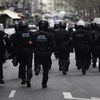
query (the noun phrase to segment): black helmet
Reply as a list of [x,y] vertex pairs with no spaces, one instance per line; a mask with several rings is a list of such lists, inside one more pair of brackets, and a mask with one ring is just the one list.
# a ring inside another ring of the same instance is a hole
[[95,23],[91,23],[90,27],[91,25],[91,29],[96,29],[97,28],[97,24]]
[[38,24],[39,28],[39,30],[47,30],[49,26],[49,23],[45,20],[40,20]]
[[23,21],[20,21],[18,25],[18,29],[19,31],[28,30],[28,26],[27,22],[22,20]]
[[77,24],[75,24],[75,30],[79,29],[78,28]]
[[54,24],[54,29],[59,29],[59,24],[55,23],[57,24]]
[[59,23],[59,28],[62,29],[66,29],[66,22],[62,21]]
[[16,65],[17,67],[18,63],[17,57],[13,57],[12,62],[15,67]]

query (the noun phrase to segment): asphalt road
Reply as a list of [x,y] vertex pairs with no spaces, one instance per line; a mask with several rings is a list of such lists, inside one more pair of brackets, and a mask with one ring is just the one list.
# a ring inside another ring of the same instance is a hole
[[[48,88],[47,89],[43,89],[41,88],[42,74],[42,70],[39,76],[35,76],[33,71],[32,86],[31,88],[27,88],[26,86],[21,86],[20,84],[21,80],[19,79],[18,78],[18,67],[13,67],[13,66],[10,59],[4,65],[4,77],[5,83],[4,85],[0,85],[0,100],[100,100],[100,73],[98,72],[98,68],[93,69],[91,65],[90,68],[87,72],[87,75],[85,76],[82,75],[81,71],[79,71],[77,70],[75,65],[74,54],[71,54],[70,61],[71,59],[70,65],[70,69],[67,75],[63,76],[61,72],[58,71],[58,61],[53,57],[52,56],[53,61],[52,68],[50,71],[48,84]],[[34,61],[33,64],[34,66]]]

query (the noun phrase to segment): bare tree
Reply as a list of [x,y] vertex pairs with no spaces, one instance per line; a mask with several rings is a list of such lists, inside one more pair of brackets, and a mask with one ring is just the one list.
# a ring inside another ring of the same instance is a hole
[[96,16],[100,16],[99,11],[100,13],[100,0],[68,0],[69,3],[75,8],[79,15],[83,16],[87,16],[85,15],[92,17]]

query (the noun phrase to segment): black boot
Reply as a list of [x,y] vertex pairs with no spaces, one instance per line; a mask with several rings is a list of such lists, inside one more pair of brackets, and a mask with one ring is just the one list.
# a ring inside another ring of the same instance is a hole
[[47,85],[46,84],[42,84],[42,88],[47,88]]
[[66,72],[66,70],[62,70],[62,74],[64,75],[68,74]]
[[93,68],[96,68],[96,63],[93,63]]
[[61,67],[59,67],[59,71],[62,71],[63,68]]
[[43,78],[42,83],[42,88],[47,88],[47,82],[48,78]]
[[77,66],[77,69],[80,70],[81,68],[81,66]]
[[64,75],[68,74],[66,72],[62,72],[63,76]]
[[31,79],[27,78],[29,79],[26,79],[26,85],[27,87],[31,87],[31,82],[30,84]]
[[27,87],[31,88],[29,87],[31,87],[31,83],[29,82],[27,82]]
[[41,70],[41,66],[37,66],[39,67],[35,68],[35,75],[38,76]]
[[86,70],[83,70],[82,68],[82,75],[86,75]]
[[24,78],[24,81],[22,78],[21,85],[25,85],[26,82]]
[[3,79],[0,79],[0,84],[4,84],[5,83]]

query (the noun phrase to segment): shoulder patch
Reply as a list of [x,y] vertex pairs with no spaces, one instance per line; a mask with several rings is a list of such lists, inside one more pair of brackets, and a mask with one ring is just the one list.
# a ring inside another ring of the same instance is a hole
[[30,35],[29,33],[22,33],[22,38],[26,38],[31,36]]
[[47,41],[47,37],[44,35],[38,35],[36,40],[39,41]]
[[78,34],[75,36],[79,37],[83,37],[85,35],[81,34]]

